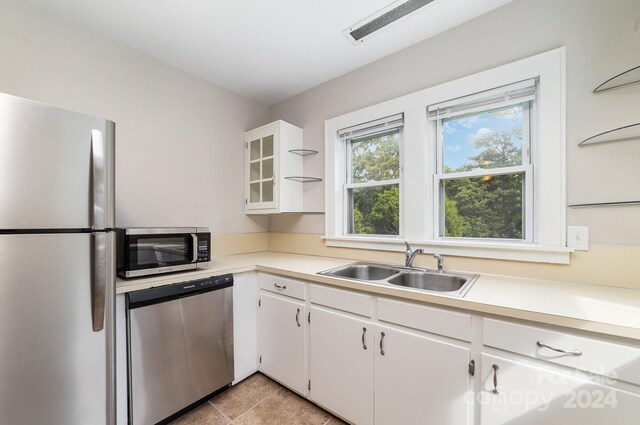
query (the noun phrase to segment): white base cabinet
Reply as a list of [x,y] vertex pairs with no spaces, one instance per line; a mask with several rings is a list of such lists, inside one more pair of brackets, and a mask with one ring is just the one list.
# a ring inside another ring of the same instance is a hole
[[[259,277],[260,297],[258,336],[262,372],[353,424],[360,425],[524,425],[550,424],[611,425],[636,425],[640,416],[640,346],[637,342],[594,337],[581,333],[549,326],[479,317],[463,311],[408,302],[261,273]],[[470,362],[474,360],[474,376],[470,374]]]
[[582,379],[575,375],[564,372],[557,368],[525,363],[486,353],[482,355],[482,390],[478,398],[481,405],[481,425],[535,425],[539,424],[622,425],[636,425],[640,417],[640,395],[605,385],[610,378],[597,377],[593,380]]
[[374,348],[376,352],[375,367],[375,421],[377,425],[390,424],[398,425],[429,424],[449,424],[462,425],[470,423],[470,407],[466,400],[471,382],[468,370],[470,355],[469,348],[434,339],[414,333],[385,326],[377,325]]
[[[375,322],[375,317],[369,318],[375,298],[352,292],[311,285],[309,340],[310,398],[353,424],[361,425],[468,424],[473,410],[465,397],[471,386],[469,372],[470,350],[468,342],[459,342],[409,329]],[[432,320],[445,322],[450,312],[432,309],[423,311],[416,304],[400,303],[395,317],[399,323],[419,319],[425,314]],[[470,320],[465,321],[470,328]]]
[[310,348],[309,352],[310,356],[309,364],[311,388],[309,392],[310,398],[315,402],[330,409],[335,413],[352,423],[360,425],[373,425],[374,348],[373,337],[373,324],[368,320],[357,319],[348,315],[316,307],[310,306],[311,318],[309,342]]
[[302,395],[306,395],[307,383],[306,342],[306,303],[282,296],[272,295],[261,291],[259,303],[259,341],[260,363],[259,368],[262,372]]

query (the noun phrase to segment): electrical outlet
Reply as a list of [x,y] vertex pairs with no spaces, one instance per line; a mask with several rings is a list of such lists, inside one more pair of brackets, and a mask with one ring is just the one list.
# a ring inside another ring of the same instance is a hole
[[589,230],[588,226],[568,226],[567,245],[570,248],[581,251],[588,251],[589,247]]

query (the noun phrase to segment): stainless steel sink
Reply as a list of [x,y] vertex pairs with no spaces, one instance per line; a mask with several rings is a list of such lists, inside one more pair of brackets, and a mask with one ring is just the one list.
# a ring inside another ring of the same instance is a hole
[[365,264],[353,264],[337,269],[333,269],[329,275],[354,279],[372,281],[385,279],[400,273],[400,270],[391,267]]
[[421,292],[434,292],[463,297],[480,275],[463,273],[440,273],[423,269],[411,268],[371,263],[355,263],[324,271],[318,274],[324,275],[352,279],[381,284],[389,284],[400,287]]
[[459,291],[467,282],[469,278],[462,275],[443,274],[417,271],[403,273],[388,280],[390,284],[432,291],[453,292]]

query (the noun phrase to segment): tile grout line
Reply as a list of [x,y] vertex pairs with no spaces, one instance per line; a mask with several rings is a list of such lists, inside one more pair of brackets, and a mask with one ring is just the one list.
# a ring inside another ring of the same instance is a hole
[[220,410],[213,404],[212,399],[210,399],[209,398],[208,403],[225,418],[229,421],[228,423],[229,425],[234,421],[230,418]]
[[[275,393],[275,392],[284,387],[278,383],[275,383],[279,386],[269,393],[262,399],[255,404],[240,415],[234,419],[232,419],[226,415],[213,404],[213,400],[218,397],[216,397],[207,401],[219,412],[226,418],[232,421],[228,424],[230,425],[236,421],[239,418],[255,408],[265,400]],[[271,379],[265,376],[268,379],[273,382]],[[231,387],[230,390],[232,389]]]
[[285,387],[281,386],[280,387],[276,389],[255,405],[237,417],[234,421],[239,419],[247,414],[251,411],[253,410],[268,399],[272,397],[274,394]]

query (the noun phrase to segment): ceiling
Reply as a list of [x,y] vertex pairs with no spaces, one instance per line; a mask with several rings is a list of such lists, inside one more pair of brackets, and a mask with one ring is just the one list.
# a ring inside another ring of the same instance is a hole
[[374,35],[361,44],[353,45],[341,32],[390,4],[392,0],[106,0],[28,0],[29,2],[132,48],[265,105],[272,105],[317,85],[423,40],[511,1],[507,0],[436,0],[413,14]]

